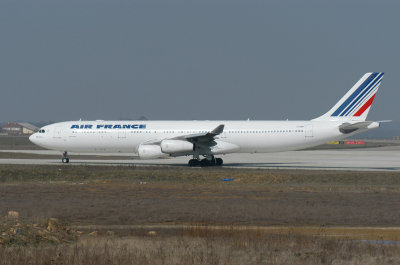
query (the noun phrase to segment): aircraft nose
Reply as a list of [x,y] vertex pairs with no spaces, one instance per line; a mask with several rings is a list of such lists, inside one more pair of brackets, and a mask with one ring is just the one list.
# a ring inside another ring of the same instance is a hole
[[33,134],[29,137],[29,139],[30,141],[35,144],[37,142],[35,141],[36,135],[35,137],[36,133],[35,133]]

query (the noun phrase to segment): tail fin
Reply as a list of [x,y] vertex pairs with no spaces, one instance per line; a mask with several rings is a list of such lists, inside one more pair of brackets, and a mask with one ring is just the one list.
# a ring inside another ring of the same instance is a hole
[[323,115],[313,120],[351,121],[365,121],[373,101],[381,83],[384,73],[382,72],[375,72],[373,73],[366,73],[336,104],[333,108]]

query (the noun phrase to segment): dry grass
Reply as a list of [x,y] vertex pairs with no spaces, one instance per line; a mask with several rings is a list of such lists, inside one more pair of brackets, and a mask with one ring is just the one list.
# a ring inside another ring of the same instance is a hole
[[370,244],[357,241],[341,240],[325,237],[314,237],[289,233],[270,234],[262,231],[248,230],[237,231],[233,229],[221,230],[210,229],[202,227],[195,227],[170,236],[146,235],[123,237],[108,236],[94,237],[86,237],[73,244],[64,244],[40,246],[0,248],[0,264],[8,265],[31,264],[62,264],[66,265],[91,264],[138,264],[142,265],[151,264],[208,264],[230,264],[235,265],[260,264],[397,264],[400,260],[400,246]]
[[[108,166],[40,166],[0,165],[0,217],[11,211],[10,217],[19,218],[12,223],[2,222],[2,232],[5,244],[0,249],[0,264],[148,264],[363,264],[400,264],[400,246],[364,243],[360,239],[383,240],[399,240],[400,214],[400,173],[377,172],[313,171],[226,169],[200,169],[160,167]],[[51,217],[57,217],[62,225],[60,230],[52,230],[44,220]],[[89,237],[94,228],[80,229],[97,224],[104,227]],[[225,177],[234,177],[233,182],[220,182]],[[70,233],[77,230],[83,231],[83,235],[79,237],[80,233]]]
[[[0,216],[10,211],[17,211],[23,219],[34,222],[52,217],[73,225],[86,224],[122,225],[137,224],[182,224],[193,223],[284,226],[309,225],[322,226],[400,226],[400,196],[400,173],[390,172],[297,171],[285,170],[206,169],[174,168],[167,167],[101,166],[38,166],[0,165]],[[222,182],[221,178],[234,177],[234,181]]]
[[0,231],[0,246],[4,247],[17,245],[21,246],[32,245],[37,245],[45,243],[50,243],[73,242],[80,235],[76,231],[66,226],[54,218],[49,218],[48,220],[33,224],[25,222],[21,222],[17,219],[4,217],[0,219],[1,224]]

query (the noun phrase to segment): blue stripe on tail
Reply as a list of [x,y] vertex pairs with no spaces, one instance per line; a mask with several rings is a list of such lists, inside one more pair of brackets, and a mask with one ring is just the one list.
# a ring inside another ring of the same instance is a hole
[[371,91],[379,85],[381,80],[383,77],[383,73],[381,73],[371,84],[369,88],[368,88],[358,96],[354,102],[345,109],[345,111],[339,116],[347,116],[350,112],[354,110],[354,109],[361,101],[365,99],[365,98],[370,92]]
[[379,73],[375,72],[377,73],[372,73],[354,92],[331,116],[339,116],[339,115],[345,108],[349,106],[355,97],[356,98],[367,86],[376,78]]

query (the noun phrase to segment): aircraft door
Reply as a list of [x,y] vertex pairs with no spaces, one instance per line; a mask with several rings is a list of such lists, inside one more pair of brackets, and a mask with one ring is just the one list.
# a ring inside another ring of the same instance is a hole
[[313,136],[313,125],[306,125],[305,132],[305,136],[306,140],[308,138],[312,138]]
[[62,128],[60,127],[55,127],[53,133],[53,138],[61,139]]

